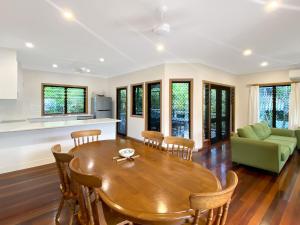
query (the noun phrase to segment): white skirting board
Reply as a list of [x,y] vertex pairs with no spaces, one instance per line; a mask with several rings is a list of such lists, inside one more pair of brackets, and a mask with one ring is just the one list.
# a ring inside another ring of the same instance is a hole
[[64,127],[35,130],[20,131],[4,133],[0,133],[0,173],[4,173],[23,169],[47,164],[55,162],[51,151],[51,147],[56,144],[61,144],[63,151],[67,152],[75,145],[70,135],[73,131],[93,129],[100,129],[102,133],[99,140],[107,140],[116,138],[116,123],[102,123],[98,124],[80,126]]

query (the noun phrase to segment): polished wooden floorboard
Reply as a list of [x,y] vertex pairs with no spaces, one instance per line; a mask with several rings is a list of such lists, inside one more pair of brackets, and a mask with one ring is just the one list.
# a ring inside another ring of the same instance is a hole
[[[224,142],[198,152],[193,154],[193,161],[197,162],[213,171],[219,178],[223,184],[225,184],[226,174],[228,170],[232,169],[237,172],[239,179],[239,183],[232,201],[230,208],[228,220],[226,224],[231,225],[300,225],[300,151],[295,151],[293,155],[289,160],[282,172],[279,176],[268,172],[244,166],[232,165],[231,160],[230,146],[228,142]],[[55,224],[54,218],[60,199],[58,174],[54,163],[47,165],[15,172],[0,175],[0,225],[16,224],[23,225],[32,225]],[[66,208],[62,214],[61,224],[68,224],[68,211]]]

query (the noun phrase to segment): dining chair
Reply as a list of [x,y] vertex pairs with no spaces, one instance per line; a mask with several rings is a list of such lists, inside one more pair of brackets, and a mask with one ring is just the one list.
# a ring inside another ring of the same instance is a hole
[[132,225],[132,223],[128,221],[124,221],[119,215],[115,213],[107,206],[102,202],[97,193],[95,189],[101,189],[102,183],[102,179],[95,175],[83,173],[80,166],[80,158],[74,158],[70,163],[71,176],[76,183],[76,187],[78,195],[80,210],[80,219],[82,224],[93,225],[116,225],[120,224],[125,225],[125,224]]
[[65,200],[68,204],[71,212],[71,216],[69,222],[70,225],[74,222],[73,221],[76,211],[77,195],[75,191],[73,183],[70,176],[69,163],[73,158],[73,156],[67,153],[62,153],[61,150],[61,146],[59,145],[54,145],[51,149],[56,162],[56,164],[58,171],[60,179],[60,190],[62,194],[62,195],[58,210],[55,219],[57,223],[59,220],[60,215],[65,202]]
[[[193,225],[225,225],[228,213],[228,210],[232,196],[236,187],[238,183],[238,178],[235,172],[229,171],[227,175],[227,181],[226,188],[221,191],[217,192],[201,193],[192,193],[189,198],[191,208],[196,212],[191,223],[186,223],[186,225],[190,224]],[[208,212],[206,217],[202,217],[203,212]],[[216,215],[214,217],[214,211],[217,211]]]
[[73,138],[75,147],[76,147],[83,144],[91,142],[99,141],[99,137],[101,134],[101,130],[83,130],[81,131],[76,131],[71,133],[71,137]]
[[161,149],[163,140],[164,138],[163,134],[159,132],[155,131],[143,131],[142,130],[141,135],[144,139],[144,144],[148,145],[147,146],[159,149]]
[[193,140],[180,137],[177,137],[169,136],[164,138],[164,142],[166,145],[166,149],[174,155],[176,155],[181,158],[187,160],[192,160],[192,155],[194,148],[195,144]]

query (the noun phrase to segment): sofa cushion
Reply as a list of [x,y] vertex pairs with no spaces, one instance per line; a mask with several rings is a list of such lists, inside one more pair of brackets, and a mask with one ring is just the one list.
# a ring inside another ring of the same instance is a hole
[[290,154],[292,154],[297,144],[297,140],[296,137],[290,137],[282,136],[272,135],[265,140],[265,141],[272,142],[270,143],[275,143],[283,145],[288,146],[290,151]]
[[271,135],[271,129],[266,121],[265,121],[261,122],[261,123],[266,134],[269,136]]
[[247,138],[255,140],[259,140],[259,139],[253,130],[251,126],[247,125],[249,126],[246,126],[242,128],[237,129],[237,130],[239,137]]
[[268,138],[270,134],[268,134],[268,132],[266,130],[265,126],[261,123],[257,123],[255,124],[250,126],[253,128],[253,129],[255,133],[260,140],[263,140],[267,138],[267,136]]
[[290,151],[288,147],[286,146],[281,145],[280,148],[280,153],[281,161],[286,161],[288,158],[290,154]]
[[283,139],[287,137],[282,137],[282,139],[274,139],[274,137],[270,137],[273,136],[272,134],[269,138],[265,139],[264,141],[276,144],[279,144],[280,146],[284,146],[288,147],[290,154],[290,155],[293,154],[295,148],[297,143],[297,140],[291,140],[287,139],[285,140]]

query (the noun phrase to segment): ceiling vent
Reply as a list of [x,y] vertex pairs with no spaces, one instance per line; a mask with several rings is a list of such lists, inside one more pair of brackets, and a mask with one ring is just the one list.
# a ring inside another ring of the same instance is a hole
[[296,82],[300,82],[300,69],[298,70],[290,70],[289,72],[289,76],[290,80]]

